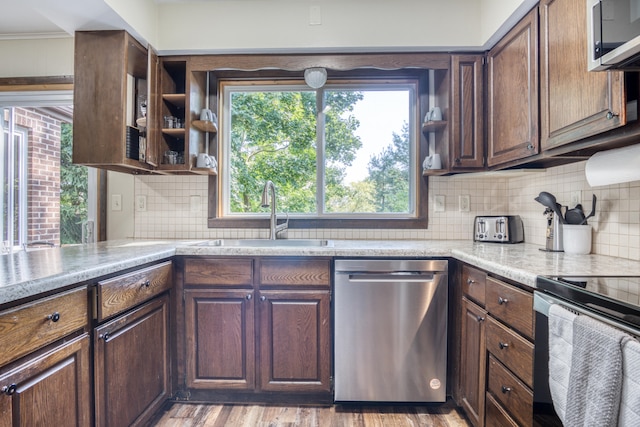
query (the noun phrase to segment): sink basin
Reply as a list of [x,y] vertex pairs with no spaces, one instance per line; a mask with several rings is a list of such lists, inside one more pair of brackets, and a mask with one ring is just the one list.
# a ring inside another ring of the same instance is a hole
[[274,240],[266,239],[217,239],[204,242],[197,244],[200,246],[235,247],[332,247],[334,243],[330,240],[316,239],[278,239]]

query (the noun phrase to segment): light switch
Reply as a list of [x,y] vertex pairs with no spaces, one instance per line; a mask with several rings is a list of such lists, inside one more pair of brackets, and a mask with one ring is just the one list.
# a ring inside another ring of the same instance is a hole
[[190,198],[190,212],[193,213],[198,213],[201,209],[201,203],[200,196],[196,195],[191,195]]
[[309,24],[312,25],[322,25],[321,10],[320,6],[310,6],[309,13]]
[[435,195],[434,202],[434,212],[445,212],[445,195]]
[[136,211],[139,212],[145,212],[147,209],[147,200],[145,195],[140,195],[136,196]]
[[114,211],[121,211],[122,209],[122,195],[120,194],[112,194],[111,206],[111,210]]

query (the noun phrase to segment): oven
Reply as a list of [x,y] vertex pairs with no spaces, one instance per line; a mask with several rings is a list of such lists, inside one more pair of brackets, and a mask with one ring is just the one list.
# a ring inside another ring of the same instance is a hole
[[587,315],[636,337],[640,337],[640,276],[628,277],[595,276],[545,277],[540,276],[537,280],[534,296],[535,322],[534,395],[534,419],[538,425],[562,425],[554,410],[548,381],[549,375],[548,316],[550,307],[554,304],[559,304],[575,314]]

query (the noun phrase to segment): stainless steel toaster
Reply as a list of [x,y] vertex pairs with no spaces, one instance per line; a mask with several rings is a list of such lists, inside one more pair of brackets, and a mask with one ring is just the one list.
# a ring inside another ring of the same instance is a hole
[[474,241],[506,243],[519,243],[524,241],[524,229],[522,219],[517,215],[504,215],[500,216],[476,216],[474,223]]

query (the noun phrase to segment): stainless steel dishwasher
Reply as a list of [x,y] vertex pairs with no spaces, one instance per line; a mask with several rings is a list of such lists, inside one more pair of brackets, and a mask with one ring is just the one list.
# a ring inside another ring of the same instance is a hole
[[448,260],[427,260],[351,259],[335,261],[335,327],[334,355],[335,377],[335,400],[345,402],[444,402],[446,398],[447,346]]

